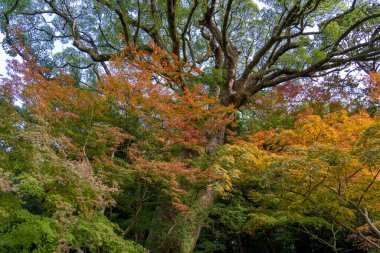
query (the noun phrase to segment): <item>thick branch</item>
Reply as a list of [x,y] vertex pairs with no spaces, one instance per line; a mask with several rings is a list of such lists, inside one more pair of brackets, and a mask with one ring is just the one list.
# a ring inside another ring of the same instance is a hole
[[76,21],[67,14],[60,10],[57,6],[55,2],[56,1],[51,1],[45,0],[56,14],[63,18],[70,26],[72,29],[72,33],[74,40],[74,46],[76,46],[79,50],[88,54],[94,62],[100,62],[107,61],[113,56],[117,54],[100,54],[96,48],[91,48],[84,45],[84,44],[80,41],[84,39],[77,28]]
[[172,52],[179,57],[180,43],[179,37],[177,32],[176,19],[175,9],[176,7],[176,0],[167,0],[167,12],[168,24],[168,28],[171,40],[172,40]]

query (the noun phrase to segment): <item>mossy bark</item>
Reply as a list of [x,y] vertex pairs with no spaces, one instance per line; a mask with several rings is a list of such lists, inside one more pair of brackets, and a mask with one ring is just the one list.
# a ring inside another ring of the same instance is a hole
[[[192,214],[187,214],[189,213],[179,215],[174,214],[173,209],[171,205],[157,207],[152,223],[152,227],[147,238],[145,246],[152,253],[189,253],[193,252],[200,234],[202,228],[210,210],[214,203],[216,193],[212,184],[198,194],[191,208]],[[215,153],[217,147],[223,144],[224,140],[225,128],[219,130],[209,142],[207,149],[207,153],[211,155]]]

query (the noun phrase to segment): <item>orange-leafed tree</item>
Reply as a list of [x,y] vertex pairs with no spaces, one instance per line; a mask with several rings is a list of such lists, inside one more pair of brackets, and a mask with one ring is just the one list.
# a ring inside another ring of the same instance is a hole
[[[61,158],[83,164],[87,170],[77,170],[78,174],[89,173],[98,179],[99,191],[106,190],[102,185],[112,187],[116,194],[128,182],[135,179],[143,187],[138,206],[130,213],[132,217],[124,232],[125,236],[129,236],[147,199],[159,197],[159,201],[150,200],[157,208],[166,210],[166,219],[175,220],[185,215],[196,219],[198,207],[191,196],[197,191],[204,191],[207,187],[218,175],[206,166],[197,165],[193,162],[208,153],[211,148],[213,138],[231,120],[232,106],[222,106],[216,98],[209,97],[203,87],[197,83],[201,72],[182,63],[174,56],[170,56],[152,44],[153,51],[143,51],[130,47],[110,62],[109,70],[111,75],[99,74],[100,82],[89,85],[80,84],[70,74],[61,70],[56,73],[36,63],[30,53],[30,49],[20,45],[15,49],[23,54],[23,62],[11,61],[12,69],[10,77],[3,80],[4,86],[23,101],[26,108],[45,125],[49,135],[57,140],[55,148]],[[150,227],[153,232],[145,239],[149,242],[159,239],[163,241],[162,247],[179,248],[174,239],[186,232],[182,227],[167,223],[160,227]],[[111,201],[93,210],[108,212],[115,202]],[[188,69],[188,73],[178,71],[180,66]],[[82,174],[83,179],[93,180],[88,174]],[[134,58],[130,63],[123,60],[127,57]],[[155,187],[153,196],[149,196],[149,191]],[[193,84],[185,86],[184,81]],[[163,231],[159,235],[155,230]],[[158,216],[163,211],[157,211]]]
[[[295,123],[294,129],[265,131],[256,133],[251,136],[251,141],[261,149],[266,150],[278,157],[271,161],[266,177],[270,178],[268,182],[274,183],[280,192],[278,197],[287,201],[292,200],[287,208],[307,213],[318,211],[324,218],[332,222],[336,222],[359,238],[367,246],[379,248],[378,239],[380,235],[376,223],[378,219],[379,205],[376,199],[379,194],[380,185],[379,148],[379,122],[365,113],[359,113],[349,116],[348,111],[339,111],[322,117],[311,113],[302,115]],[[364,224],[372,232],[363,234],[361,228]]]

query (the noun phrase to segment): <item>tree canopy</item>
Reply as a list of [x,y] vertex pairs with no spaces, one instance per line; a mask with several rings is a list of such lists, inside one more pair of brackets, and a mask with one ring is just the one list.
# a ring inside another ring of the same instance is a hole
[[[2,29],[7,35],[4,45],[11,51],[11,45],[22,43],[32,46],[33,53],[41,64],[52,69],[64,68],[76,74],[80,80],[89,82],[100,69],[110,74],[106,63],[121,52],[125,46],[133,44],[144,50],[152,50],[150,41],[168,53],[168,57],[175,57],[193,67],[198,67],[211,76],[220,76],[204,82],[212,94],[221,98],[224,104],[234,104],[238,106],[246,104],[250,96],[265,88],[298,78],[321,76],[346,68],[354,63],[368,71],[374,71],[378,68],[377,61],[380,52],[379,45],[379,3],[375,0],[332,1],[314,0],[300,1],[262,1],[266,6],[261,9],[251,0],[208,1],[180,1],[174,0],[128,1],[108,0],[76,1],[42,0],[37,1],[18,0],[14,1],[2,1],[0,8],[2,12]],[[14,29],[20,32],[23,36],[14,36]]]

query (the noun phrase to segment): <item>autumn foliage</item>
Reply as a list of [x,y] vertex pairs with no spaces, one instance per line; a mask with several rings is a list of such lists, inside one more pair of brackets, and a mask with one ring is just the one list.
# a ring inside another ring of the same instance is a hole
[[[221,195],[227,197],[241,187],[246,194],[247,201],[257,208],[247,222],[253,225],[247,230],[256,231],[276,225],[281,225],[286,221],[291,223],[294,217],[301,214],[306,217],[304,227],[313,216],[321,217],[333,224],[338,223],[351,233],[349,238],[354,238],[363,246],[370,248],[377,244],[378,236],[368,225],[372,223],[371,216],[376,221],[380,210],[380,206],[378,201],[380,189],[379,144],[379,122],[365,112],[361,112],[351,115],[347,111],[343,110],[321,116],[314,113],[312,107],[297,115],[293,129],[283,129],[279,128],[259,131],[251,135],[246,136],[246,140],[235,140],[234,145],[227,145],[221,153],[219,165],[223,167],[225,183],[221,187]],[[356,222],[356,219],[364,219],[368,222]]]
[[[207,145],[217,130],[229,122],[232,108],[221,106],[215,98],[209,97],[201,85],[195,82],[190,86],[181,85],[186,80],[196,79],[196,75],[201,75],[200,70],[192,69],[153,45],[152,51],[146,52],[128,48],[110,63],[111,75],[102,75],[98,83],[88,87],[75,81],[68,73],[53,73],[37,64],[29,54],[27,48],[20,47],[28,57],[22,62],[12,61],[12,75],[5,82],[15,95],[21,98],[29,109],[49,125],[49,131],[60,141],[59,152],[67,158],[75,157],[84,163],[91,161],[108,166],[114,166],[115,152],[125,152],[131,164],[142,177],[161,181],[169,187],[168,193],[172,195],[174,205],[183,211],[188,208],[181,204],[179,194],[185,193],[178,179],[181,178],[193,183],[204,180],[212,176],[210,171],[194,167],[185,161],[181,161],[185,154],[197,157],[206,153]],[[139,125],[136,137],[130,131],[130,123]],[[62,124],[72,125],[75,129],[68,131]],[[133,58],[133,61],[124,61],[125,57]],[[183,67],[187,71],[180,71]],[[128,143],[127,147],[123,144]]]
[[371,73],[370,76],[370,85],[369,89],[370,91],[369,93],[371,98],[374,103],[380,103],[380,73]]
[[215,0],[195,1],[157,0],[144,1],[138,0],[0,0],[0,35],[5,53],[19,58],[9,61],[7,76],[0,76],[0,253],[38,252],[71,253],[171,253],[332,252],[372,252],[380,250],[380,76],[379,70],[380,44],[380,5],[374,0],[352,1],[302,0],[293,1]]
[[[0,168],[0,185],[4,193],[16,195],[20,200],[32,192],[58,223],[60,232],[55,236],[59,242],[58,248],[65,253],[74,247],[68,238],[68,233],[80,233],[74,229],[77,221],[89,226],[91,219],[98,219],[95,224],[108,228],[107,221],[97,216],[107,211],[112,217],[112,209],[134,208],[128,224],[122,234],[127,236],[132,230],[149,198],[157,198],[157,207],[169,205],[171,210],[166,215],[173,220],[177,217],[196,217],[192,194],[212,188],[221,200],[228,199],[241,190],[246,202],[253,212],[245,211],[245,233],[252,233],[274,226],[294,223],[295,216],[303,220],[322,219],[321,226],[338,224],[349,231],[347,238],[365,249],[376,246],[379,240],[369,227],[377,223],[376,213],[380,212],[379,164],[379,121],[364,111],[351,113],[336,101],[349,95],[334,84],[327,90],[318,85],[291,83],[277,87],[268,93],[258,94],[249,109],[266,114],[270,110],[286,114],[289,125],[274,128],[278,115],[274,114],[272,123],[252,131],[241,132],[235,131],[245,121],[234,118],[234,107],[223,106],[218,99],[209,96],[200,82],[202,73],[152,44],[150,50],[142,51],[130,46],[108,64],[109,73],[100,73],[98,82],[89,84],[79,82],[62,70],[54,72],[36,63],[27,47],[16,48],[23,56],[23,62],[13,61],[10,77],[3,79],[2,91],[8,99],[16,97],[23,100],[37,128],[24,134],[31,148],[39,150],[31,153],[24,159],[40,161],[18,176],[19,183],[15,184],[10,171]],[[209,145],[220,131],[226,128],[228,144],[220,147],[215,155],[210,154]],[[371,74],[369,97],[373,103],[377,103],[379,75]],[[126,202],[123,191],[131,191],[132,187],[135,201]],[[182,230],[171,226],[166,228],[174,237],[179,236]],[[144,238],[144,230],[137,227],[135,233]],[[40,171],[46,161],[50,161],[46,171]],[[323,109],[326,104],[330,107],[327,114]],[[129,247],[121,239],[120,247]],[[356,222],[355,218],[359,220],[369,218],[364,222]],[[95,250],[99,246],[87,245]],[[299,99],[305,103],[300,107]]]

